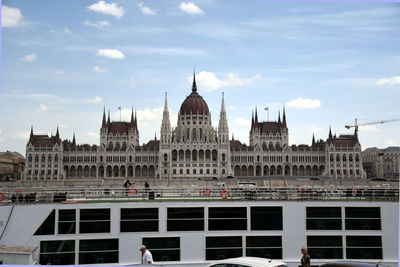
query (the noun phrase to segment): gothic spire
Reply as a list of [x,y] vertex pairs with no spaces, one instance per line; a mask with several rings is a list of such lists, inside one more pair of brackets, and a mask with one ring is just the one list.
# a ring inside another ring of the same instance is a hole
[[278,113],[278,123],[281,123],[280,112],[279,110]]
[[167,92],[165,92],[165,96],[164,107],[164,112],[168,112],[168,108],[167,97]]
[[72,143],[75,145],[76,144],[75,133],[73,133],[73,138]]
[[313,146],[315,143],[315,137],[313,132],[312,143]]
[[329,135],[328,139],[331,140],[332,138],[331,125],[329,128]]
[[252,109],[252,116],[251,125],[251,129],[253,129],[254,125],[254,112]]
[[195,70],[194,68],[193,76],[192,91],[194,93],[198,92],[197,91],[197,87],[195,77]]
[[283,114],[282,121],[283,127],[287,128],[285,127],[287,127],[286,122],[285,105],[283,108]]
[[255,108],[255,123],[258,124],[258,118],[257,109],[257,105]]
[[106,125],[106,120],[105,109],[105,105],[103,111],[102,128],[103,127],[107,126]]
[[108,109],[108,113],[107,124],[111,123],[110,122],[110,112]]
[[57,125],[56,136],[58,139],[59,137],[59,127]]
[[33,135],[33,125],[31,125],[31,128],[30,137],[34,136]]
[[221,113],[224,112],[222,113],[226,113],[225,109],[224,96],[224,92],[222,92],[222,98],[221,109]]

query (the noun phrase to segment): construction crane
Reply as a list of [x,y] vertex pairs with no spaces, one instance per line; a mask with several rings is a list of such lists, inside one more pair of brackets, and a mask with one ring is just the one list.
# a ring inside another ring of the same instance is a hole
[[374,122],[360,123],[360,125],[357,121],[357,117],[355,120],[355,124],[353,125],[345,125],[345,128],[349,129],[354,127],[355,129],[356,135],[358,132],[358,127],[362,126],[378,124],[382,124],[390,122],[400,121],[400,118],[386,120],[372,121]]

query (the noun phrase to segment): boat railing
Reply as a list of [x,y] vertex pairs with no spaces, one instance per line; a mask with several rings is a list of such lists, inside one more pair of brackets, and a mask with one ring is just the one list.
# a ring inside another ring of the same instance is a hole
[[223,201],[236,200],[280,200],[303,201],[353,200],[376,201],[399,201],[399,189],[395,188],[336,188],[332,189],[324,188],[282,188],[250,187],[224,188],[226,187],[204,188],[158,188],[154,189],[146,188],[137,188],[131,187],[127,188],[113,187],[71,187],[61,188],[2,188],[0,192],[0,204],[7,203],[22,204],[33,203],[53,203],[103,201],[162,201],[173,200],[214,201],[219,200]]

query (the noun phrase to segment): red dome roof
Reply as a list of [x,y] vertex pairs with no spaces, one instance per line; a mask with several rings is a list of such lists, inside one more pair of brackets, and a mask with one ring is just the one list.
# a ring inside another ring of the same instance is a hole
[[197,93],[197,88],[195,78],[195,76],[194,76],[192,88],[192,93],[188,96],[186,98],[182,104],[180,110],[180,114],[185,115],[191,115],[189,114],[198,115],[208,115],[209,111],[208,106],[204,99]]

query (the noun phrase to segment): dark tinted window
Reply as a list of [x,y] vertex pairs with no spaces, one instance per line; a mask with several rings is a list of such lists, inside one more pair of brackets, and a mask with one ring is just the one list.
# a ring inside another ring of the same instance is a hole
[[219,260],[228,258],[241,257],[242,255],[242,236],[237,236],[231,237],[206,237],[206,260]]
[[347,246],[346,249],[347,259],[383,259],[382,252],[382,243],[381,236],[346,236],[346,242]]
[[246,236],[246,256],[266,258],[275,259],[282,259],[282,240],[281,236]]
[[342,228],[341,211],[341,207],[306,207],[306,230],[341,230]]
[[40,250],[39,263],[42,265],[71,265],[75,264],[75,240],[59,240],[55,241],[40,241]]
[[173,261],[180,261],[180,237],[169,237],[167,238],[143,238],[142,243],[151,251],[153,258],[154,262]]
[[67,210],[59,210],[59,215],[58,230],[58,234],[75,234],[76,230],[76,210],[74,209],[69,209]]
[[209,208],[209,230],[247,230],[247,224],[246,207],[235,207],[229,208]]
[[54,235],[55,230],[55,211],[54,209],[46,219],[36,231],[34,234],[35,235]]
[[118,239],[94,239],[90,240],[79,240],[79,264],[91,264],[112,263],[118,263],[119,252],[118,251],[119,247],[118,243]]
[[283,225],[282,212],[282,207],[251,207],[251,230],[282,230],[283,228],[282,223]]
[[167,231],[204,231],[204,208],[168,208]]
[[370,208],[368,207],[345,207],[346,214],[345,225],[346,230],[381,230],[380,207],[374,207]]
[[110,232],[110,209],[81,209],[80,212],[80,233],[106,233]]
[[343,259],[343,253],[342,236],[307,236],[307,241],[308,251],[312,259]]
[[157,232],[159,228],[158,212],[158,208],[132,208],[126,209],[122,208],[121,211],[120,232]]

